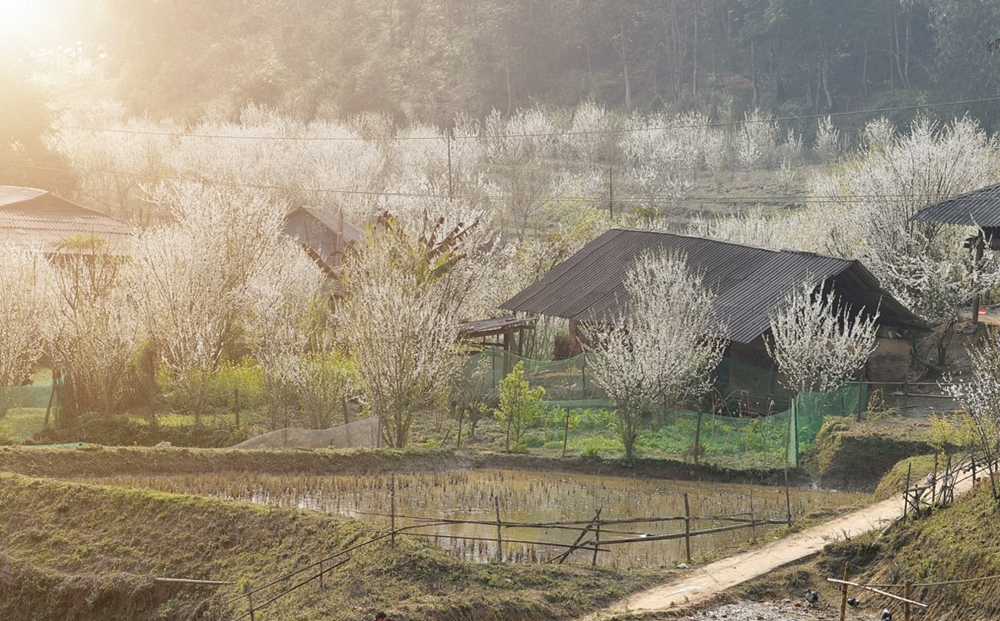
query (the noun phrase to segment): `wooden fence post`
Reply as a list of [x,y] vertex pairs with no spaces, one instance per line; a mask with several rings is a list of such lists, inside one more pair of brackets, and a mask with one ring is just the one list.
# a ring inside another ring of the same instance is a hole
[[790,499],[790,491],[788,482],[787,471],[787,465],[784,469],[784,485],[785,489],[786,509],[786,517],[787,525],[791,527],[792,521],[792,517]]
[[395,521],[396,509],[396,495],[395,474],[391,473],[391,486],[390,490],[391,506],[391,535],[390,533],[391,541],[391,545],[395,548],[395,541],[396,525]]
[[570,426],[570,414],[571,410],[567,407],[564,428],[564,439],[562,451],[562,458],[566,457],[568,442],[568,437]]
[[324,572],[323,565],[323,559],[320,559],[319,564],[319,584],[321,591],[323,588],[323,576]]
[[751,479],[749,491],[750,514],[752,534],[752,539],[753,543],[757,543],[756,530],[756,522],[754,513],[753,492],[753,484]]
[[685,510],[685,536],[686,558],[687,563],[691,564],[692,560],[691,553],[691,522],[689,502],[689,498],[687,493],[683,494]]
[[[592,560],[592,566],[596,566],[597,562],[598,554],[600,543],[600,523],[598,522],[595,529],[595,539],[594,550]],[[599,508],[595,516],[595,522],[600,519],[602,508]]]
[[252,592],[248,592],[247,594],[249,613],[251,621],[255,621],[255,614],[252,597]]
[[[904,596],[907,600],[911,600],[911,588],[912,584],[910,580],[906,580],[904,584]],[[904,601],[904,621],[910,621],[910,617],[911,609],[909,601]]]
[[234,402],[235,424],[237,429],[241,428],[240,427],[240,409],[239,388],[234,386]]
[[845,562],[844,575],[843,580],[846,582],[841,587],[842,592],[839,621],[845,621],[846,617],[846,611],[848,588],[847,582],[849,577],[849,564]]
[[502,524],[500,515],[499,500],[499,496],[494,496],[494,503],[496,515],[497,531],[497,552],[496,563],[503,563],[502,542]]
[[908,515],[909,511],[910,501],[909,497],[910,491],[910,482],[912,466],[912,462],[909,462],[908,465],[907,475],[905,480],[903,496],[904,500],[903,516],[904,518]]

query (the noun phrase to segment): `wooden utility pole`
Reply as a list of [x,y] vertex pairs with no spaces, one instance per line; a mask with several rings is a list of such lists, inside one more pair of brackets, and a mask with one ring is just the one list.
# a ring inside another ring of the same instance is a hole
[[613,167],[609,167],[609,204],[608,202],[610,220],[614,218],[614,200],[613,177]]
[[453,190],[452,156],[451,151],[451,129],[446,130],[447,159],[448,175],[448,197],[450,201],[454,199]]

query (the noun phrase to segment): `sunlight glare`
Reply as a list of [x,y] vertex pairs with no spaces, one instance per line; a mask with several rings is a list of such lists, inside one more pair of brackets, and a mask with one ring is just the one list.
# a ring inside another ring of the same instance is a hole
[[0,36],[23,36],[38,28],[45,17],[42,3],[37,0],[0,0]]

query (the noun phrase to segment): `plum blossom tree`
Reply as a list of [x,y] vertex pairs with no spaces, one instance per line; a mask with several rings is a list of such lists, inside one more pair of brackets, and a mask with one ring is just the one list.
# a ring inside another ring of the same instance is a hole
[[385,213],[377,226],[371,228],[365,245],[345,259],[345,299],[340,309],[340,318],[345,340],[357,368],[358,381],[368,408],[380,418],[383,439],[389,446],[402,447],[408,442],[411,427],[419,411],[443,399],[462,365],[456,344],[460,321],[467,303],[474,299],[479,275],[475,255],[484,248],[480,213],[455,209],[446,213],[439,209],[416,216],[412,211],[397,218]]
[[801,392],[809,391],[824,392],[832,390],[855,378],[874,350],[879,312],[866,312],[863,308],[854,314],[848,305],[838,301],[832,291],[826,291],[825,283],[807,280],[786,297],[785,303],[771,315],[772,338],[765,341],[769,353],[776,362],[788,388]]
[[974,229],[910,219],[922,207],[997,181],[995,144],[975,122],[966,118],[941,126],[925,118],[916,119],[907,135],[887,140],[884,125],[872,125],[866,133],[868,147],[836,171],[816,178],[813,189],[831,225],[826,250],[836,255],[861,259],[891,294],[931,324],[946,323],[950,328],[941,332],[933,356],[913,350],[930,368],[943,369],[947,342],[960,308],[975,294],[987,291],[998,285],[996,258],[989,252],[983,260],[975,260],[962,244]]
[[281,262],[274,259],[283,246],[279,241],[281,219],[285,209],[260,191],[197,186],[192,184],[166,189],[158,198],[175,216],[177,224],[152,229],[139,239],[134,253],[135,275],[134,287],[137,310],[146,321],[148,334],[173,388],[180,391],[199,424],[209,380],[215,375],[225,349],[239,334],[251,303],[252,283],[268,271],[275,283],[283,279]]
[[970,375],[962,381],[952,378],[948,390],[962,405],[972,419],[975,432],[975,446],[984,453],[990,471],[990,478],[994,501],[1000,503],[1000,489],[995,481],[998,457],[1000,459],[1000,333],[991,329],[984,334],[979,344],[966,348],[970,358]]
[[0,416],[5,415],[9,406],[10,388],[21,384],[28,380],[44,350],[45,336],[55,304],[54,296],[55,290],[50,266],[40,253],[9,246],[0,246]]
[[778,126],[772,115],[757,109],[745,113],[743,121],[736,135],[736,150],[737,158],[747,175],[755,168],[768,168],[772,166],[778,143]]
[[299,386],[304,382],[306,358],[314,349],[325,352],[328,341],[326,315],[329,311],[330,294],[325,289],[325,278],[315,263],[288,237],[274,240],[277,245],[275,253],[266,259],[270,264],[253,275],[249,283],[249,304],[243,323],[243,335],[263,373],[264,387],[264,399],[272,429],[289,420],[289,409]]
[[537,220],[553,202],[552,198],[561,180],[561,172],[545,162],[556,152],[555,127],[553,121],[537,108],[518,112],[507,119],[495,110],[486,118],[481,136],[483,141],[483,164],[488,167],[489,180],[499,192],[500,210],[504,225],[511,230],[518,241],[522,241],[537,224]]
[[90,410],[109,415],[119,406],[133,358],[145,335],[142,323],[130,301],[131,265],[125,248],[110,248],[105,240],[95,238],[66,239],[61,245],[63,252],[52,262],[59,299],[53,329],[49,335],[48,350],[55,368],[63,374],[63,392],[58,424],[71,424],[79,413]]
[[624,284],[628,295],[627,311],[607,318],[595,318],[585,332],[590,346],[596,355],[591,363],[594,379],[615,402],[615,416],[618,435],[624,446],[626,458],[631,460],[644,417],[656,406],[681,403],[709,390],[712,374],[722,357],[726,341],[724,327],[711,312],[714,293],[702,284],[700,275],[689,270],[685,255],[661,252],[647,252],[638,256],[626,275]]

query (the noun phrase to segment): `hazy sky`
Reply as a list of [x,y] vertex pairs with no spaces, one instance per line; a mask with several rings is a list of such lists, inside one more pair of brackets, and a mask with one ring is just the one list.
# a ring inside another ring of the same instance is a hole
[[31,50],[73,43],[84,35],[87,29],[87,23],[93,19],[98,8],[97,3],[89,0],[0,0],[0,54],[9,53],[19,48]]

